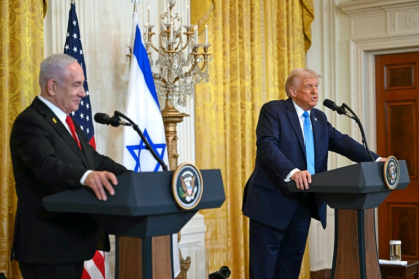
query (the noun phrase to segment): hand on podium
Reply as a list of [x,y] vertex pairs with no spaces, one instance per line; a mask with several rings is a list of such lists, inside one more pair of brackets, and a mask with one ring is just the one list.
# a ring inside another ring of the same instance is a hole
[[87,176],[84,182],[85,185],[91,189],[92,189],[96,196],[99,200],[105,201],[107,200],[107,196],[104,189],[105,187],[111,196],[115,194],[114,188],[113,190],[113,185],[117,185],[118,182],[116,177],[113,173],[106,171],[91,171]]
[[309,183],[313,182],[312,181],[311,178],[311,174],[306,170],[302,171],[298,171],[294,173],[291,177],[291,181],[292,180],[295,182],[296,186],[297,189],[302,190],[308,190],[309,188]]

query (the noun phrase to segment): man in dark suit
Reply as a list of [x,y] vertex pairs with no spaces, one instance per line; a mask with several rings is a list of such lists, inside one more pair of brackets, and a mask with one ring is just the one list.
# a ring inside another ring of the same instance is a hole
[[[289,279],[298,278],[309,229],[311,217],[321,221],[324,228],[326,227],[326,204],[314,193],[303,192],[310,186],[312,174],[327,171],[328,150],[345,156],[355,162],[369,161],[370,159],[363,146],[348,136],[342,134],[330,125],[324,113],[314,108],[318,101],[318,95],[319,75],[310,69],[295,69],[290,74],[286,82],[285,88],[288,99],[269,102],[262,106],[256,132],[257,136],[257,152],[255,168],[245,187],[243,203],[243,214],[250,218],[249,242],[250,254],[250,279]],[[302,192],[289,192],[284,183],[294,180],[297,188]],[[311,136],[312,151],[306,151],[306,144]],[[304,123],[306,119],[309,130],[305,130]],[[377,154],[373,154],[374,159],[380,160]],[[311,159],[309,154],[313,155]]]
[[99,227],[87,214],[53,213],[47,211],[42,202],[43,197],[69,189],[77,189],[81,187],[89,187],[99,200],[106,201],[108,193],[114,195],[113,185],[117,185],[117,175],[127,172],[125,167],[98,153],[89,144],[79,126],[74,124],[76,135],[72,135],[71,119],[66,120],[69,114],[78,109],[82,97],[87,96],[82,86],[85,80],[83,70],[74,58],[64,54],[55,54],[45,59],[41,65],[39,80],[41,92],[33,101],[15,120],[10,137],[10,147],[18,200],[12,258],[18,261],[24,279],[41,278],[80,278],[83,270],[83,262],[92,258],[99,243],[109,249],[109,240],[107,236],[99,238]]

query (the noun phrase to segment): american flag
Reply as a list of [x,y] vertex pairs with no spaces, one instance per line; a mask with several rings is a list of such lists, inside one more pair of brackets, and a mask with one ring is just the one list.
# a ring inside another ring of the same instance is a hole
[[69,12],[69,17],[68,26],[65,45],[64,48],[64,53],[69,55],[75,58],[82,67],[84,72],[85,77],[84,88],[86,93],[86,97],[82,98],[80,106],[78,110],[72,113],[72,116],[80,126],[83,131],[88,139],[91,146],[93,146],[96,150],[96,146],[94,136],[94,131],[91,107],[90,98],[87,80],[87,74],[85,64],[83,49],[81,41],[77,15],[76,12],[75,3],[71,3],[71,8]]
[[[84,88],[86,93],[86,97],[82,98],[82,100],[78,110],[72,113],[72,117],[79,125],[88,139],[91,146],[96,149],[91,106],[87,78],[83,49],[81,41],[79,26],[76,12],[75,3],[72,3],[69,13],[68,27],[64,49],[64,53],[69,55],[75,58],[81,66],[84,72],[85,77]],[[105,254],[101,251],[96,251],[93,259],[84,263],[84,267],[82,279],[105,279]]]

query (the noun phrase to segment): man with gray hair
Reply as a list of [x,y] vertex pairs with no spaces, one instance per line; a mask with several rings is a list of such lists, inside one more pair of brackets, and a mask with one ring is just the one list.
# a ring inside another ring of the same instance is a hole
[[91,146],[78,125],[73,122],[70,114],[78,109],[82,98],[86,95],[83,86],[85,78],[81,67],[74,58],[65,54],[55,54],[46,58],[41,65],[39,80],[41,92],[33,101],[15,120],[10,137],[10,147],[18,201],[15,224],[15,232],[12,253],[12,259],[18,260],[21,273],[25,279],[40,278],[80,279],[82,274],[84,261],[92,258],[99,244],[104,249],[109,250],[109,240],[107,236],[100,238],[98,225],[86,214],[52,213],[47,211],[42,202],[43,197],[70,189],[77,189],[81,187],[89,187],[99,200],[107,201],[107,194],[113,195],[115,191],[112,185],[117,185],[117,176],[128,171],[125,167],[100,154]]
[[[250,218],[249,242],[250,254],[250,279],[298,279],[310,224],[312,217],[320,221],[326,228],[326,204],[314,193],[303,191],[308,189],[311,182],[311,174],[327,171],[328,151],[332,151],[347,157],[354,162],[370,161],[370,157],[366,153],[363,145],[357,142],[347,135],[343,135],[328,122],[325,114],[319,110],[314,108],[317,104],[319,96],[318,88],[320,75],[309,69],[295,69],[290,73],[285,85],[288,100],[277,100],[266,103],[261,109],[256,131],[257,137],[257,151],[255,168],[245,187],[243,201],[243,214]],[[287,188],[285,183],[292,179],[300,192],[290,192]],[[373,152],[374,160],[380,160],[379,156]]]

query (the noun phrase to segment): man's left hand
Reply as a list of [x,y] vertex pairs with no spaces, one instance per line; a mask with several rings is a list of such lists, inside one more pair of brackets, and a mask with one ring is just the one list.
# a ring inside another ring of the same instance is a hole
[[117,179],[115,175],[113,173],[105,171],[91,171],[87,176],[85,181],[85,185],[93,190],[97,198],[100,200],[106,201],[107,200],[107,196],[105,190],[105,189],[110,193],[108,194],[114,195],[115,192],[113,188],[113,185],[117,185]]

